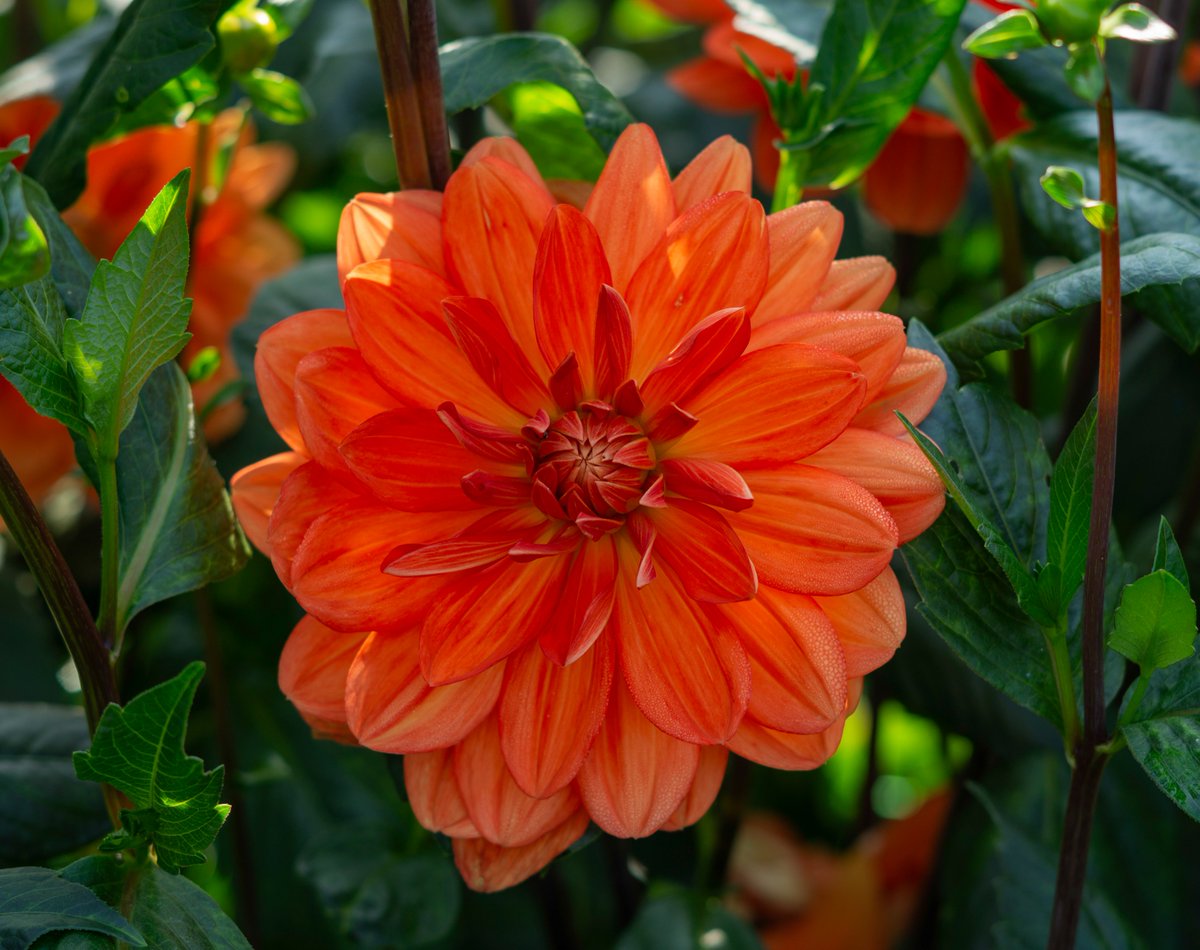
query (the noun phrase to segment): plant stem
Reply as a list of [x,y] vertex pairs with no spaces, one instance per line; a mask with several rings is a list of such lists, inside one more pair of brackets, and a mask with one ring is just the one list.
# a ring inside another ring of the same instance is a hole
[[101,593],[97,623],[102,643],[115,654],[119,655],[123,631],[118,629],[117,606],[119,583],[120,528],[119,521],[119,505],[115,454],[94,453],[98,466],[101,515]]
[[1064,824],[1048,948],[1055,950],[1074,947],[1083,896],[1092,824],[1101,775],[1108,756],[1100,749],[1108,741],[1104,689],[1104,589],[1114,489],[1121,336],[1120,259],[1118,221],[1117,167],[1111,91],[1107,81],[1096,106],[1099,128],[1100,198],[1114,209],[1113,226],[1100,232],[1102,277],[1100,349],[1094,487],[1089,529],[1082,626],[1083,706],[1083,731],[1076,748]]
[[401,188],[430,188],[432,181],[426,150],[420,107],[414,80],[405,9],[402,0],[370,0],[370,6],[399,181]]
[[708,893],[719,894],[724,890],[734,843],[747,807],[752,775],[752,767],[750,761],[731,754],[719,800],[715,840],[708,864],[704,870],[700,884]]
[[118,701],[118,693],[109,655],[94,624],[90,611],[62,555],[39,512],[4,455],[0,451],[0,514],[39,587],[79,674],[89,732],[94,732],[104,708],[110,703]]
[[800,151],[779,149],[780,161],[772,203],[772,213],[784,210],[800,202],[803,196],[803,180],[808,161],[807,154]]
[[1071,662],[1064,629],[1043,631],[1047,650],[1049,654],[1062,717],[1064,742],[1068,761],[1072,761],[1080,733],[1079,717],[1074,688]]
[[443,191],[451,173],[449,141],[438,56],[436,10],[434,0],[409,0],[409,22],[411,38],[412,67],[432,188]]

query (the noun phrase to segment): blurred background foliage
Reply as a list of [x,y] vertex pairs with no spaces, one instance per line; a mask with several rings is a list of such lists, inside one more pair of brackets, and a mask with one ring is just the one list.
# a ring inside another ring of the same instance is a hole
[[[145,611],[130,630],[122,693],[129,696],[168,678],[194,658],[209,662],[188,732],[191,751],[225,767],[232,816],[208,864],[188,871],[237,921],[256,947],[690,947],[695,914],[708,947],[797,946],[1014,947],[1039,946],[1050,895],[1066,776],[1057,734],[969,672],[914,611],[904,648],[875,676],[831,763],[810,774],[731,766],[719,804],[693,829],[628,843],[591,835],[540,877],[496,896],[468,893],[452,868],[448,845],[420,829],[404,801],[397,763],[377,754],[314,739],[275,685],[278,654],[300,611],[257,553],[246,569],[229,580]],[[388,191],[397,185],[368,11],[359,0],[313,0],[310,12],[271,64],[306,88],[315,109],[311,122],[284,126],[256,116],[261,138],[291,143],[300,159],[292,185],[271,210],[302,243],[307,260],[261,292],[234,341],[246,373],[259,329],[293,311],[338,304],[332,261],[340,210],[359,191]],[[1164,799],[1127,757],[1114,765],[1102,793],[1081,946],[1180,948],[1200,946],[1200,829]],[[1158,511],[1172,520],[1194,576],[1200,575],[1200,377],[1197,362],[1140,313],[1128,313],[1115,525],[1129,559],[1149,563]],[[565,37],[583,52],[600,80],[658,134],[669,163],[677,170],[718,134],[749,140],[751,118],[712,115],[683,98],[663,79],[666,71],[700,53],[702,29],[672,22],[643,0],[547,0],[536,8],[536,29]],[[830,199],[846,216],[841,256],[882,253],[898,270],[897,290],[885,308],[941,333],[1001,299],[1000,244],[984,182],[976,169],[959,212],[942,232],[926,238],[895,233],[870,215],[853,186]],[[46,750],[68,751],[84,742],[82,719],[54,709],[77,703],[77,681],[28,575],[11,555],[0,570],[0,700],[51,705],[41,721]],[[70,88],[119,11],[119,0],[10,0],[0,8],[0,57],[13,69],[0,78],[0,99]],[[604,160],[572,98],[554,85],[513,86],[484,110],[460,113],[451,124],[456,148],[487,133],[516,132],[550,178],[595,178]],[[15,809],[0,819],[5,864],[66,860],[105,827],[99,793],[62,770],[53,803],[28,796],[30,762],[6,757],[6,726],[0,722],[0,792]],[[1053,452],[1090,395],[1094,356],[1079,316],[1045,323],[1031,334],[1033,408]],[[98,521],[88,500],[66,492],[47,511],[86,595],[95,595]],[[512,28],[510,7],[490,0],[448,0],[438,7],[443,41]],[[224,475],[275,450],[276,438],[252,392],[243,429],[211,450]],[[1200,102],[1189,21],[1172,53],[1171,113],[1196,118]],[[1002,70],[1034,115],[1053,116],[1064,100],[1036,73],[1047,50]],[[1033,273],[1053,272],[1071,250],[1034,225],[1025,206],[1022,238]],[[1121,97],[1135,104],[1141,62],[1127,54],[1113,66]],[[1035,175],[1017,162],[1022,202],[1043,201]],[[1008,355],[987,359],[987,375],[1006,386]],[[716,899],[726,868],[734,887],[724,905]],[[972,3],[962,31],[987,15]],[[36,844],[31,829],[62,832]],[[945,112],[931,88],[922,103]]]

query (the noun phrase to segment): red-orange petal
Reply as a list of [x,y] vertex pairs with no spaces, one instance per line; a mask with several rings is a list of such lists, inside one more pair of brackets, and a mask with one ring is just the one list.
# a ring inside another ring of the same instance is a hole
[[466,153],[460,163],[460,167],[469,167],[482,161],[487,158],[496,158],[516,167],[534,182],[541,181],[541,176],[536,165],[525,149],[516,139],[506,136],[492,136],[481,140]]
[[811,770],[823,765],[836,750],[840,742],[845,720],[840,717],[824,731],[810,735],[787,733],[770,729],[747,716],[727,745],[730,751],[754,762],[772,768],[791,771]]
[[664,509],[647,509],[636,516],[649,518],[657,533],[653,554],[668,565],[678,578],[684,590],[693,600],[710,603],[722,603],[752,599],[758,588],[755,570],[739,538],[722,515],[707,505],[681,498],[673,498]]
[[443,301],[444,318],[458,346],[478,375],[498,396],[524,416],[531,417],[549,403],[549,392],[505,326],[496,307],[488,299],[477,297],[453,297]]
[[283,481],[268,521],[265,553],[269,554],[277,574],[286,587],[290,585],[292,564],[297,550],[314,521],[338,505],[356,500],[360,497],[349,485],[334,477],[318,463],[309,461],[301,465]]
[[918,535],[933,523],[943,510],[945,498],[943,485],[927,459],[907,437],[897,438],[869,430],[851,427],[828,446],[806,459],[806,463],[848,477],[867,489],[883,504],[897,525],[900,543],[905,543]]
[[586,392],[594,394],[594,373],[597,307],[602,287],[613,282],[599,233],[585,215],[568,205],[560,204],[554,208],[546,222],[538,249],[534,274],[534,318],[538,344],[547,366],[553,371],[573,352],[576,358]]
[[695,501],[735,511],[743,510],[753,505],[753,496],[744,479],[736,469],[722,463],[692,458],[679,459],[668,458],[661,461],[660,467],[670,491]]
[[941,394],[947,378],[945,367],[937,355],[911,347],[906,350],[900,363],[889,380],[873,400],[865,405],[853,421],[853,426],[872,430],[897,437],[904,436],[906,431],[896,415],[897,410],[902,413],[915,425],[920,423],[930,412]]
[[540,558],[530,562],[518,562],[511,559],[463,578],[450,581],[426,618],[421,635],[422,669],[427,681],[434,685],[451,683],[475,675],[540,636],[552,616],[570,563],[566,556]]
[[906,634],[906,616],[903,595],[895,574],[889,566],[874,580],[859,590],[840,596],[814,598],[832,623],[842,645],[848,677],[859,677],[878,668],[890,659]]
[[531,844],[570,817],[578,809],[578,796],[573,786],[569,785],[544,798],[536,798],[523,792],[509,771],[502,751],[497,717],[492,715],[455,747],[454,772],[470,818],[484,839],[505,847],[519,847]]
[[573,554],[561,597],[545,632],[540,639],[540,645],[546,656],[559,665],[574,663],[591,647],[607,625],[614,606],[617,556],[612,538],[605,536],[596,541],[582,543]]
[[812,598],[763,587],[753,602],[718,608],[737,631],[751,666],[751,693],[747,713],[765,726],[780,731],[809,734],[823,730],[844,710],[846,698],[846,676],[843,652],[834,628]]
[[293,452],[285,452],[264,459],[243,468],[232,477],[230,488],[231,500],[238,519],[249,540],[262,552],[269,555],[268,526],[272,511],[279,497],[283,482],[298,467],[307,461],[306,456]]
[[831,264],[817,295],[810,308],[819,311],[856,310],[878,310],[887,298],[895,282],[895,270],[884,258],[875,256],[836,260]]
[[444,228],[447,265],[452,278],[470,295],[487,298],[495,305],[519,348],[529,357],[540,374],[546,372],[538,349],[533,317],[533,272],[542,229],[555,202],[539,178],[535,181],[509,162],[489,157],[455,172],[447,185],[444,202]]
[[705,815],[714,802],[723,781],[729,752],[724,746],[699,746],[700,755],[696,774],[691,787],[683,800],[672,815],[662,826],[662,830],[669,831],[680,830],[693,824]]
[[653,833],[669,820],[691,789],[699,762],[699,746],[679,740],[661,731],[642,714],[624,684],[617,684],[607,717],[579,774],[578,783],[581,797],[594,822],[610,834],[625,838],[641,838]]
[[842,431],[861,407],[866,380],[856,363],[839,355],[799,344],[781,344],[747,353],[681,407],[699,419],[699,423],[663,454],[668,457],[697,457],[724,462],[744,471],[747,467],[763,467],[803,458],[832,441]]
[[442,301],[463,292],[435,273],[402,261],[376,261],[357,267],[344,284],[349,325],[363,357],[381,383],[407,405],[435,408],[448,401],[476,416],[516,427],[525,421],[523,416],[504,403],[476,373],[449,333],[443,317]]
[[746,479],[756,501],[749,510],[728,514],[729,521],[743,542],[764,585],[796,593],[834,595],[856,590],[877,576],[887,566],[899,541],[896,526],[880,502],[865,489],[848,478],[806,465],[785,465],[774,469],[746,472]]
[[452,747],[427,752],[407,754],[403,760],[405,789],[409,803],[419,823],[428,830],[441,833],[453,838],[479,838],[479,833],[469,816],[454,774]]
[[[675,220],[657,245],[650,250],[629,283],[625,296],[633,318],[634,337],[631,376],[640,380],[654,367],[704,318],[719,310],[740,306],[751,312],[761,297],[766,283],[768,256],[765,215],[760,204],[742,192],[728,192],[703,201]],[[720,261],[736,261],[738,266],[715,266]]]
[[600,237],[612,274],[612,285],[623,294],[632,276],[645,257],[659,242],[676,215],[670,178],[656,138],[649,126],[634,123],[624,130],[615,144],[584,210]]
[[283,648],[279,661],[278,682],[281,690],[319,736],[347,736],[346,690],[347,674],[367,635],[361,632],[351,633],[334,631],[307,615],[294,628]]
[[640,590],[636,583],[641,556],[632,543],[622,542],[619,549],[621,564],[617,585],[617,602],[612,621],[618,641],[620,662],[626,683],[643,714],[661,730],[685,742],[712,744],[724,742],[734,731],[748,703],[750,684],[749,665],[737,636],[727,626],[715,624],[685,592],[670,570],[660,569],[656,580]]
[[535,643],[509,658],[498,716],[501,745],[508,768],[523,792],[543,799],[569,784],[578,772],[609,707],[609,695],[615,665],[612,644],[603,638],[575,662],[563,667],[549,660]]
[[542,869],[583,835],[589,825],[587,813],[580,808],[561,824],[530,844],[515,848],[507,848],[488,842],[485,838],[457,839],[453,844],[456,866],[468,887],[477,892],[491,893],[516,885]]
[[351,346],[352,340],[345,313],[341,310],[326,309],[302,312],[279,322],[262,333],[258,340],[254,363],[256,385],[266,413],[274,429],[291,448],[302,452],[306,450],[296,419],[294,384],[297,365],[308,354],[323,348]]
[[668,84],[686,98],[707,110],[719,113],[737,114],[753,112],[765,107],[765,95],[760,83],[743,68],[718,61],[708,56],[700,56],[668,71],[666,78]]
[[727,191],[737,191],[749,194],[752,187],[751,160],[749,150],[730,136],[726,135],[715,140],[703,149],[676,177],[673,183],[673,191],[677,213],[681,214],[708,198]]
[[885,385],[899,364],[906,346],[904,326],[900,318],[887,314],[869,311],[804,312],[756,326],[748,348],[752,350],[780,343],[800,343],[815,346],[843,355],[857,363],[865,376],[867,384],[864,401],[869,402]]
[[420,672],[419,631],[414,628],[401,631],[372,633],[351,665],[346,683],[346,707],[349,726],[360,743],[368,748],[392,754],[423,752],[450,746],[465,738],[491,713],[499,697],[503,675],[503,664],[498,664],[476,676],[452,685],[430,688]]
[[354,268],[363,263],[380,259],[397,259],[421,266],[444,276],[442,245],[442,194],[435,191],[413,189],[400,192],[359,194],[347,204],[342,213],[337,235],[337,259],[339,278],[343,281]]
[[652,417],[662,408],[672,402],[683,403],[697,390],[720,374],[743,353],[750,339],[750,319],[744,308],[728,308],[709,315],[696,325],[647,376],[639,390],[643,403],[645,417]]
[[766,290],[754,314],[755,327],[777,318],[807,311],[821,290],[841,240],[844,220],[841,212],[825,201],[808,201],[771,215],[767,219],[770,258],[770,265]]

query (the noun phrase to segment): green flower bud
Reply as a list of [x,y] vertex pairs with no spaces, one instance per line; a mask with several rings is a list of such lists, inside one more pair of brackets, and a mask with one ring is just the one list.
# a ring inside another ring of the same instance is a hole
[[1099,31],[1101,17],[1110,5],[1110,0],[1038,0],[1035,12],[1040,26],[1048,39],[1069,44],[1090,42]]
[[225,63],[234,75],[246,73],[253,69],[269,63],[275,52],[278,42],[275,23],[266,11],[240,4],[226,12],[218,21],[217,30]]

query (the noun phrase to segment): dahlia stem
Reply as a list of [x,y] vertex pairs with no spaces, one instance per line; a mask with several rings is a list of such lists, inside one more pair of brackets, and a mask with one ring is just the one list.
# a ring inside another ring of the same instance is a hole
[[371,12],[399,181],[401,188],[429,188],[432,184],[424,137],[424,131],[413,73],[405,8],[402,0],[370,0],[369,5]]
[[772,203],[772,213],[784,210],[800,202],[803,196],[804,177],[808,164],[808,156],[805,152],[783,148],[779,150],[780,161]]
[[715,839],[709,859],[702,872],[700,886],[710,894],[720,894],[724,889],[734,844],[746,810],[749,797],[752,775],[752,767],[749,760],[731,754],[720,795]]
[[424,142],[432,187],[439,191],[444,189],[452,170],[438,53],[436,10],[434,0],[409,0],[408,6],[411,43],[413,77],[424,136]]
[[1107,80],[1096,106],[1099,130],[1100,198],[1114,209],[1112,225],[1100,232],[1102,277],[1101,322],[1096,448],[1093,496],[1089,529],[1082,626],[1083,730],[1076,749],[1065,817],[1048,949],[1074,947],[1083,896],[1092,824],[1102,771],[1112,749],[1108,746],[1104,685],[1104,590],[1115,477],[1121,331],[1120,259],[1118,221],[1117,164],[1111,90]]
[[101,591],[97,625],[102,643],[115,654],[119,655],[123,634],[118,617],[118,606],[120,543],[119,507],[116,464],[116,453],[92,452],[98,467],[99,482],[97,486],[100,498],[101,518]]

